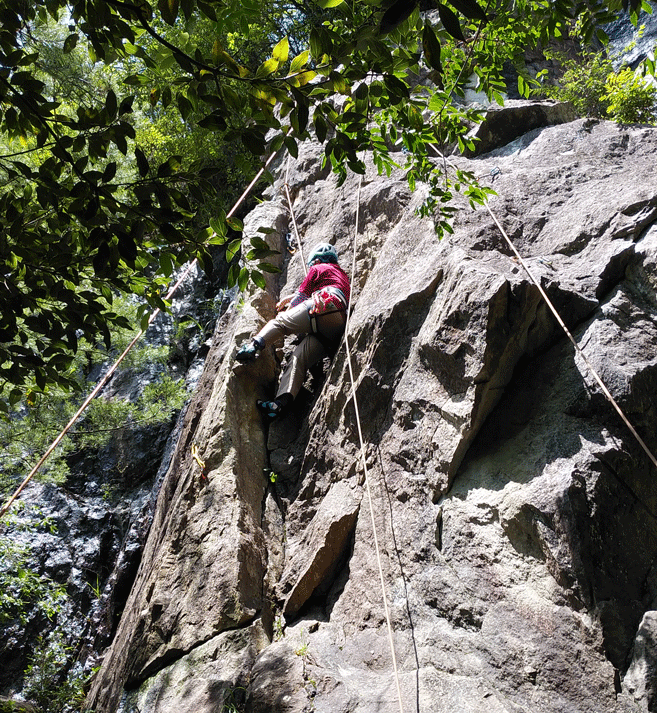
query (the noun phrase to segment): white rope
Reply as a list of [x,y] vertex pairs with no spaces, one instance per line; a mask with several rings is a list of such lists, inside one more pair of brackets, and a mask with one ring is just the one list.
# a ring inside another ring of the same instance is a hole
[[[587,367],[607,399],[612,405],[653,464],[657,469],[657,459],[636,430],[580,347],[560,316],[554,305],[539,282],[535,277],[526,262],[522,257],[495,214],[490,207],[487,199],[485,199],[484,205],[516,257],[536,287],[560,326]],[[455,170],[459,170],[453,162],[447,161],[445,157],[435,146],[431,145],[438,156],[449,164]]]
[[[14,493],[0,510],[0,518],[6,513],[16,499],[63,439],[71,428],[110,379],[130,351],[161,312],[159,307],[150,314],[146,328],[140,330],[103,377],[97,384],[71,419],[23,481]],[[273,152],[269,157],[266,162],[239,198],[227,216],[227,219],[231,218],[273,159],[277,152]],[[187,266],[180,277],[169,290],[164,299],[169,300],[176,292],[187,277],[198,261],[195,257]]]
[[284,186],[285,191],[287,198],[289,209],[298,246],[305,274],[307,275],[308,269],[304,255],[301,241],[296,221],[289,189],[288,179],[290,164],[290,156],[288,153],[288,158]]
[[657,467],[657,460],[627,417],[582,350],[561,318],[553,304],[517,250],[486,200],[484,204],[499,229],[516,256],[522,266],[530,277],[566,335],[600,387],[603,393],[613,406],[653,464]]
[[[345,327],[345,343],[347,360],[351,382],[352,397],[354,405],[364,473],[369,504],[374,541],[387,626],[400,713],[403,713],[402,697],[394,644],[392,625],[387,600],[387,595],[378,539],[369,476],[366,459],[366,451],[362,431],[356,391],[351,352],[348,337],[350,318],[349,309],[347,309],[347,319]],[[356,265],[356,251],[358,234],[360,197],[362,181],[362,175],[359,179],[356,204],[356,220],[352,266],[351,283],[353,289]]]

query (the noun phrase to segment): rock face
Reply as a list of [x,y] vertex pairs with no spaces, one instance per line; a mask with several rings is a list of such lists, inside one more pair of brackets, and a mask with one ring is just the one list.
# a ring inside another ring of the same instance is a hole
[[[657,499],[655,468],[601,392],[484,209],[462,208],[451,237],[438,242],[430,223],[415,216],[423,194],[410,194],[401,176],[365,175],[359,195],[357,177],[337,189],[335,178],[319,168],[319,147],[309,144],[291,166],[289,181],[305,250],[321,240],[336,244],[345,267],[351,264],[357,199],[361,215],[349,336],[368,475],[365,479],[344,343],[320,383],[309,380],[289,416],[266,428],[256,412],[255,398],[273,394],[280,351],[268,350],[251,366],[234,366],[235,347],[272,315],[278,294],[289,294],[303,277],[299,254],[284,256],[282,277],[224,316],[162,490],[142,563],[117,633],[89,695],[88,706],[99,713],[247,711],[251,713],[416,711],[486,713],[622,713],[657,710]],[[657,129],[578,121],[538,129],[475,159],[455,159],[498,191],[489,203],[591,362],[654,453],[657,392],[657,173]],[[266,238],[284,252],[289,224],[279,184],[244,223],[247,237],[263,226],[275,229]],[[399,703],[380,581],[375,533],[392,627],[401,699]],[[191,457],[196,443],[206,469]]]

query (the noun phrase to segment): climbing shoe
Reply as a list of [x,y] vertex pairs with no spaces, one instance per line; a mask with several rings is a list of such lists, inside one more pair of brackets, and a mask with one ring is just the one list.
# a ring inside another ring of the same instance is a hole
[[269,419],[272,420],[281,414],[283,407],[278,401],[279,400],[267,401],[257,400],[256,403],[257,408]]
[[254,338],[251,342],[246,343],[240,347],[236,354],[235,359],[242,363],[246,363],[254,361],[258,352],[264,348],[264,342],[258,338]]
[[282,395],[274,400],[270,401],[257,400],[256,403],[257,408],[269,419],[272,420],[281,415],[292,400],[292,396],[286,393]]

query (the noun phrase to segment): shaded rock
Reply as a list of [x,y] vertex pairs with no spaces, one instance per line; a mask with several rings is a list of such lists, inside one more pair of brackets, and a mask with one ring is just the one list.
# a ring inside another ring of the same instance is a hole
[[315,590],[334,574],[352,535],[360,505],[360,493],[354,493],[346,482],[342,481],[335,484],[324,498],[318,511],[298,542],[288,543],[287,565],[281,577],[279,588],[280,596],[284,599],[283,612],[286,617],[294,617]]
[[485,154],[496,148],[507,145],[520,136],[539,128],[574,121],[577,117],[575,110],[569,103],[557,102],[549,100],[531,101],[509,99],[503,106],[493,105],[487,108],[484,120],[469,134],[469,138],[476,138],[475,149],[468,155],[475,156]]
[[240,706],[245,700],[247,683],[243,674],[252,667],[258,653],[268,642],[261,623],[257,622],[248,628],[223,633],[192,651],[144,682],[137,690],[125,694],[117,713],[135,713],[146,710],[162,713],[174,711],[181,713],[208,713]]
[[297,655],[286,642],[272,643],[258,658],[253,666],[246,704],[247,709],[252,713],[267,713],[274,711],[285,713],[307,710],[310,702],[308,693],[305,688],[304,671],[304,663],[301,655]]
[[[91,707],[114,709],[126,680],[134,686],[225,630],[250,624],[264,607],[262,585],[268,555],[261,527],[267,480],[264,472],[267,464],[261,421],[254,402],[263,395],[259,384],[273,377],[274,364],[271,355],[263,354],[253,366],[232,368],[236,347],[263,322],[252,305],[239,312],[230,312],[217,324],[216,341],[208,360],[195,398],[189,406],[178,447],[160,492],[156,513],[140,569],[116,637],[106,659],[107,677],[98,677],[90,695],[97,701]],[[254,302],[262,309],[273,310],[273,299],[265,295]],[[206,467],[202,470],[192,454],[192,444],[197,444],[199,455]],[[281,211],[269,212],[277,219]]]

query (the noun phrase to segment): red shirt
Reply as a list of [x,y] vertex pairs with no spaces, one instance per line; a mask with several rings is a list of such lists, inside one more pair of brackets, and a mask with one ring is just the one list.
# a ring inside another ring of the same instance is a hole
[[339,265],[332,263],[319,263],[310,267],[308,272],[304,280],[299,287],[297,292],[290,304],[291,308],[311,297],[314,292],[324,287],[332,286],[336,287],[342,291],[348,303],[350,298],[350,284],[348,276]]

